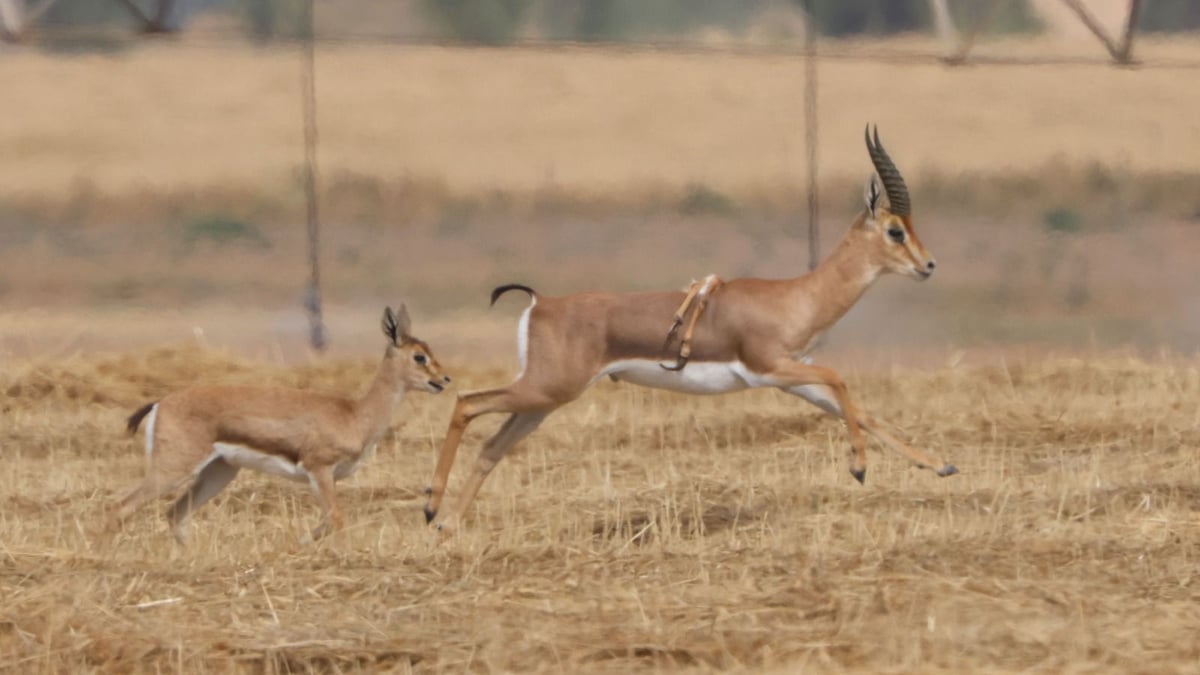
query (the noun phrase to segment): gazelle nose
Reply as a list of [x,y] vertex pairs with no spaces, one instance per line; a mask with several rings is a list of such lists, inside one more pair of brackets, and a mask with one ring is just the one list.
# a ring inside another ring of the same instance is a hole
[[443,380],[445,383],[449,383],[452,381],[451,380],[450,376],[446,375],[447,376],[443,376]]
[[935,269],[936,265],[935,261],[931,259],[927,262],[925,267],[927,271],[931,272]]

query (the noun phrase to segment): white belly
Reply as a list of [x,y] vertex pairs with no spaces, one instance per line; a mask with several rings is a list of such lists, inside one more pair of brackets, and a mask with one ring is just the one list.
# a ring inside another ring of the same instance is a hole
[[310,478],[307,470],[301,465],[286,458],[255,450],[244,446],[222,443],[214,443],[214,455],[223,459],[229,464],[236,467],[279,476],[298,482],[309,482]]
[[612,363],[605,367],[599,377],[608,375],[619,381],[628,382],[643,386],[692,394],[718,394],[739,391],[749,388],[769,385],[761,377],[749,371],[740,361],[726,362],[690,362],[680,371],[673,371],[663,368],[659,361],[641,360],[627,360]]

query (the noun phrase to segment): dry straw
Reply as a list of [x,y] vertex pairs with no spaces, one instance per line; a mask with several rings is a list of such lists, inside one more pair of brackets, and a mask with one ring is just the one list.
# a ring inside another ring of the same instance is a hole
[[[103,509],[141,470],[141,449],[121,432],[123,416],[135,405],[192,381],[270,381],[350,394],[363,384],[375,364],[367,360],[292,368],[270,367],[191,349],[11,364],[0,370],[5,462],[0,467],[0,668],[19,672],[148,671],[344,672],[357,670],[519,672],[667,670],[938,672],[1187,672],[1200,660],[1200,606],[1196,576],[1200,531],[1199,374],[1195,361],[1146,361],[1114,357],[850,377],[852,390],[863,404],[955,460],[965,473],[945,481],[911,469],[896,458],[872,452],[869,485],[860,488],[845,472],[845,431],[789,397],[767,391],[717,398],[688,398],[605,382],[552,420],[496,471],[459,536],[437,545],[423,525],[419,507],[449,406],[442,400],[412,397],[372,464],[343,487],[349,530],[314,547],[296,543],[317,515],[301,486],[245,475],[193,524],[193,546],[175,549],[155,509],[147,509],[112,541],[96,535]],[[503,372],[462,371],[456,379],[473,388],[503,380]],[[481,423],[463,448],[466,460],[489,426]]]

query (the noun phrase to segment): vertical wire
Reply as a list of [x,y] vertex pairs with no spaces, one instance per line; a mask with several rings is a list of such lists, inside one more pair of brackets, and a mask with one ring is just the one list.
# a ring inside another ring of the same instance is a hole
[[817,67],[817,27],[811,0],[806,0],[804,5],[806,13],[805,66],[805,141],[807,152],[808,198],[808,223],[809,269],[815,269],[820,259],[819,234],[818,170]]
[[304,305],[309,314],[310,326],[310,345],[319,352],[326,347],[326,335],[322,315],[319,266],[319,220],[317,178],[317,147],[318,143],[315,86],[315,23],[314,0],[306,0],[304,7],[305,12],[302,45],[302,95],[305,157],[304,186],[307,207],[306,222],[310,277],[304,300]]

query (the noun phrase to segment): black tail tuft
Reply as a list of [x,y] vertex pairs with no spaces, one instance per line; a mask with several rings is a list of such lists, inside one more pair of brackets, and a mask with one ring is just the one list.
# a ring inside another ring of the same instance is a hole
[[127,432],[131,434],[135,433],[146,415],[153,409],[157,402],[150,402],[141,407],[128,418],[126,426]]
[[519,284],[508,284],[497,287],[492,291],[490,305],[494,305],[497,300],[505,293],[512,290],[519,290],[528,293],[532,298],[536,298],[536,292],[531,288],[527,286]]

